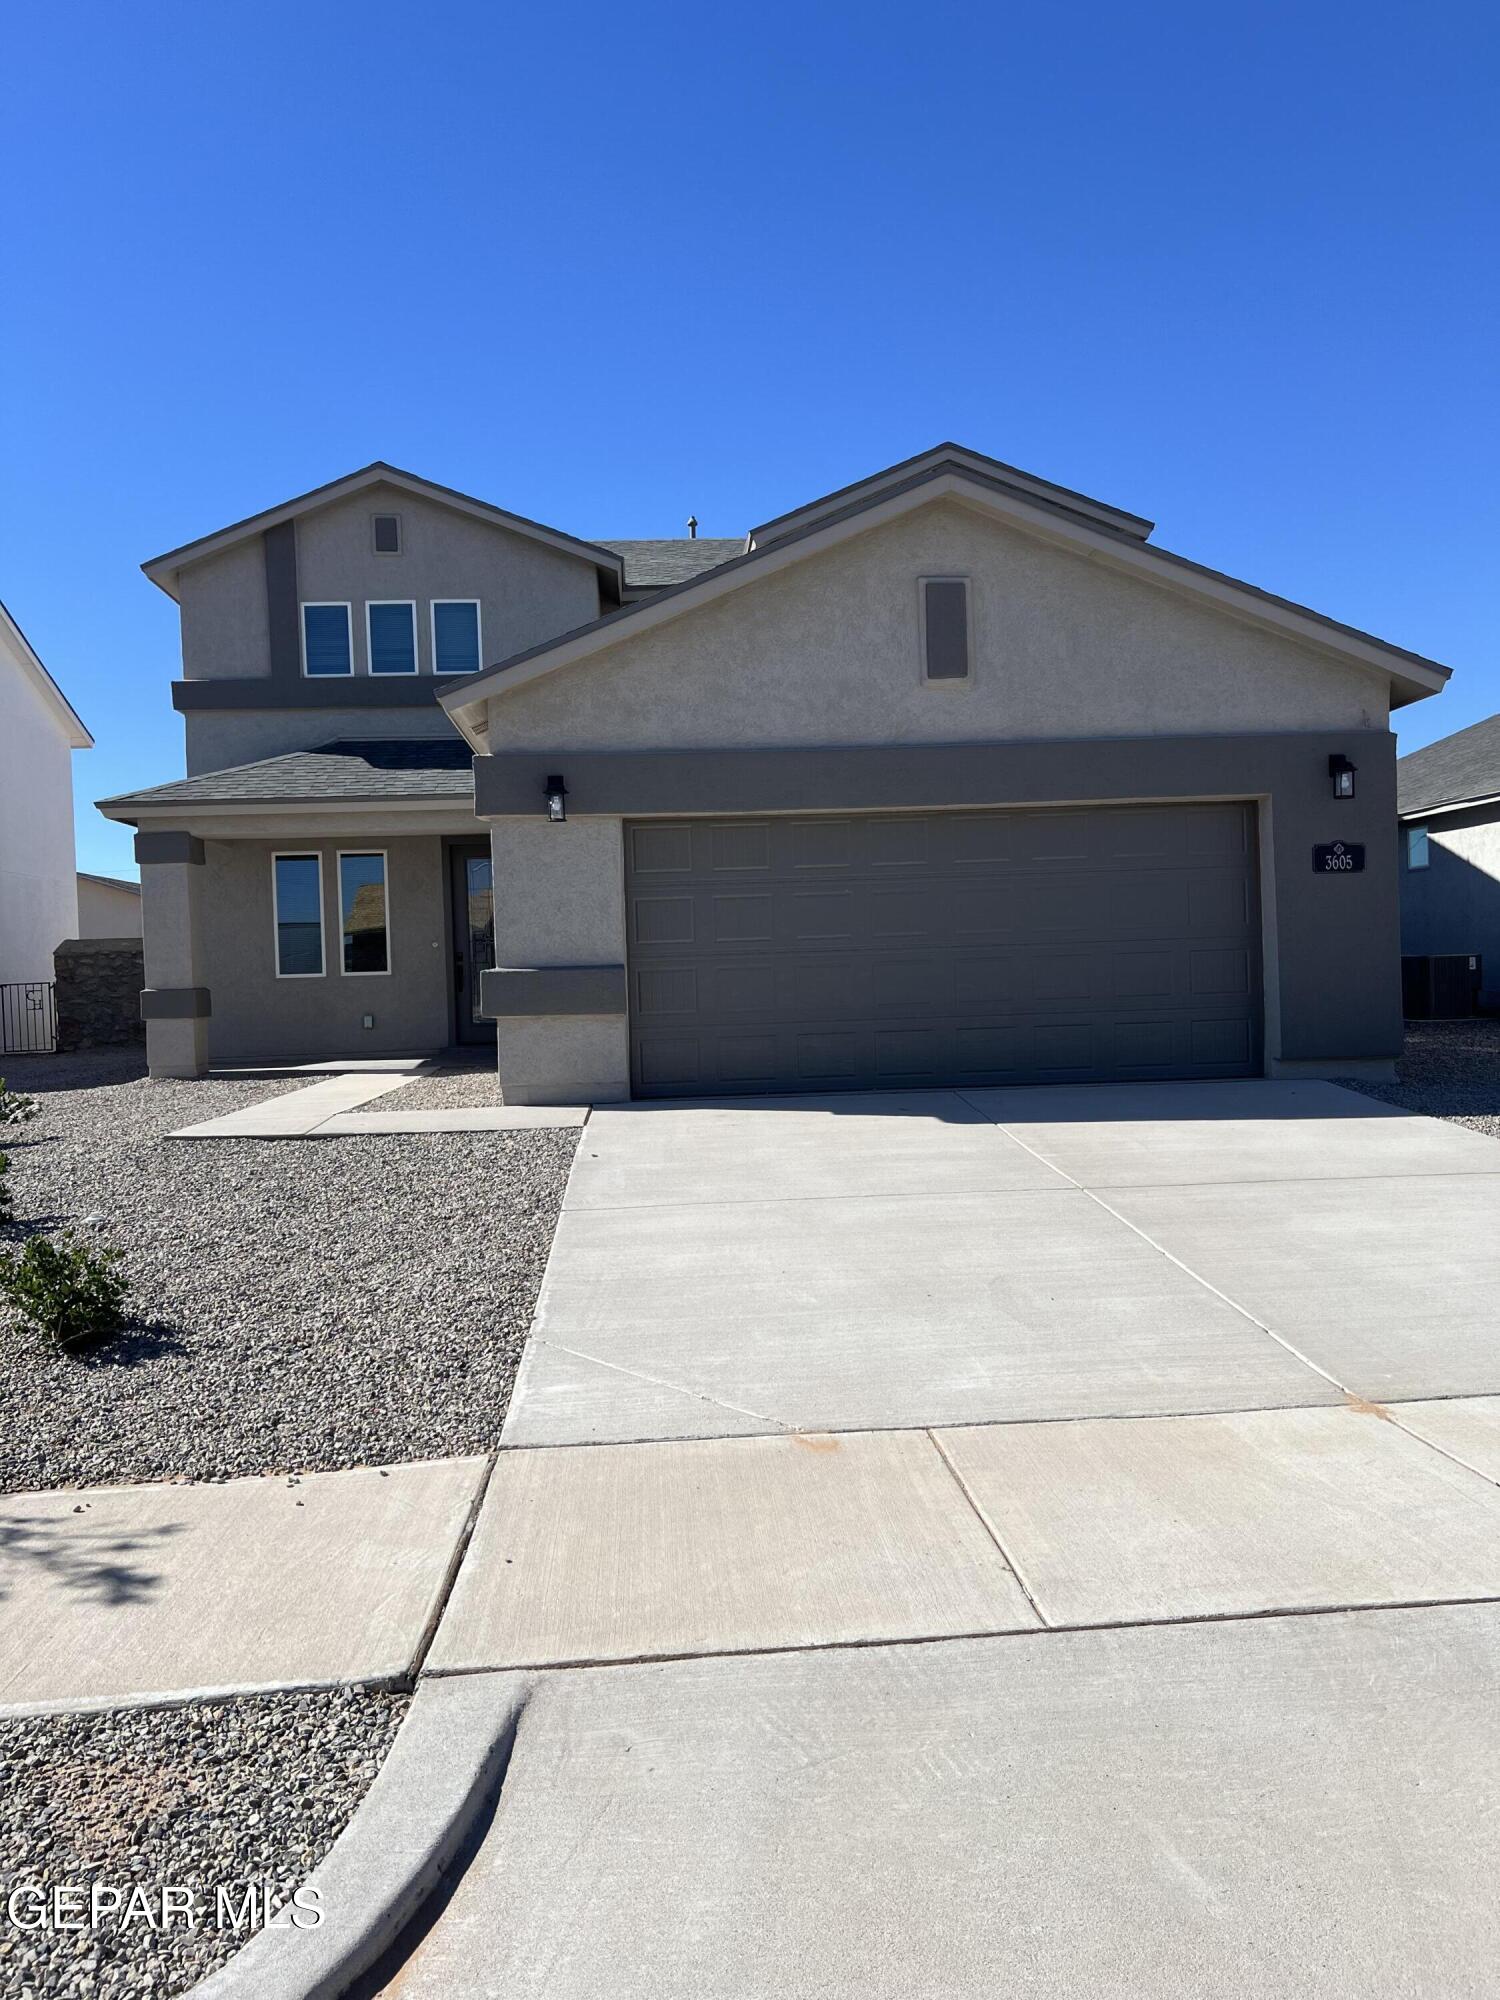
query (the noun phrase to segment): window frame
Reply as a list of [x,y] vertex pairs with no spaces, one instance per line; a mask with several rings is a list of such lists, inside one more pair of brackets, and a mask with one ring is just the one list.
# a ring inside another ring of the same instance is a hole
[[[1419,872],[1430,868],[1430,830],[1426,822],[1418,824],[1408,824],[1405,829],[1405,865],[1409,872]],[[1412,857],[1417,835],[1421,837],[1421,859],[1417,860]]]
[[[455,678],[482,671],[483,653],[482,624],[482,602],[479,598],[469,599],[446,598],[429,600],[429,630],[431,653],[431,671],[435,677],[441,672],[447,677]],[[475,611],[476,647],[475,664],[472,668],[440,670],[438,663],[438,645],[436,627],[436,612],[440,605],[472,605]]]
[[[337,848],[335,868],[340,944],[339,977],[370,978],[391,977],[393,969],[393,949],[389,858],[387,849],[376,849],[365,845],[351,849]],[[342,861],[346,857],[368,857],[377,855],[381,858],[385,922],[386,953],[387,963],[381,970],[354,971],[345,967],[343,946],[345,913],[343,907]]]
[[[365,600],[366,671],[369,676],[385,680],[412,677],[420,673],[420,661],[417,610],[417,600],[411,599],[392,600]],[[371,612],[374,608],[391,608],[406,607],[410,613],[412,666],[408,668],[376,670],[374,663]]]
[[[352,619],[352,600],[299,600],[299,626],[302,675],[305,680],[333,680],[353,677],[355,670]],[[306,612],[310,609],[339,608],[345,613],[346,641],[348,664],[347,670],[335,673],[314,673],[309,670],[308,662]]]
[[[272,869],[273,928],[272,933],[274,977],[279,980],[327,978],[326,923],[326,899],[323,875],[323,856],[321,850],[272,850]],[[316,864],[316,877],[318,889],[318,932],[320,951],[320,964],[317,972],[285,972],[281,969],[278,864],[281,859],[298,860],[313,860]]]
[[[372,553],[384,559],[389,559],[401,556],[404,552],[404,521],[400,513],[386,510],[370,514],[371,544]],[[396,526],[396,534],[397,546],[390,550],[382,550],[378,545],[376,522],[383,519],[395,520]]]
[[[920,684],[924,687],[947,689],[967,689],[973,686],[977,677],[977,656],[974,582],[971,573],[925,573],[917,578],[918,647]],[[964,587],[967,670],[963,676],[931,676],[928,666],[927,586],[932,583],[961,583]]]

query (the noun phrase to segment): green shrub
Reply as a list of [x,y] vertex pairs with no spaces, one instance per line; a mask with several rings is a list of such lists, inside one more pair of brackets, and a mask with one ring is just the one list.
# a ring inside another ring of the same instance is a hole
[[30,1239],[19,1253],[0,1254],[0,1296],[7,1298],[24,1323],[50,1339],[58,1348],[69,1349],[100,1342],[123,1325],[127,1283],[115,1268],[122,1260],[121,1251],[111,1248],[96,1251],[76,1240],[72,1231],[64,1231],[57,1243],[39,1235]]
[[3,1077],[0,1077],[0,1127],[23,1124],[36,1116],[40,1108],[36,1098],[8,1088]]

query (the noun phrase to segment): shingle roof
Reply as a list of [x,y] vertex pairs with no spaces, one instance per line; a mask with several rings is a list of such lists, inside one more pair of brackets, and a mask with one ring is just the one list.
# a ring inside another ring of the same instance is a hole
[[1397,760],[1398,811],[1406,815],[1461,801],[1500,795],[1500,713]]
[[606,540],[596,544],[620,556],[624,564],[624,580],[626,588],[669,585],[687,581],[744,552],[744,537],[734,538],[693,538],[645,540]]
[[341,740],[103,800],[101,806],[164,804],[353,801],[411,799],[469,802],[473,797],[472,752],[466,742],[455,740]]

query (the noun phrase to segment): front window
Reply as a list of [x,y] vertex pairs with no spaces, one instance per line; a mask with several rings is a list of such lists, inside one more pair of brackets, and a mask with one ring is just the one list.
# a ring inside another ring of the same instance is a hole
[[369,672],[373,675],[415,674],[417,670],[415,625],[415,603],[407,601],[368,602],[366,607]]
[[1428,830],[1426,826],[1413,825],[1406,828],[1406,856],[1408,869],[1426,869],[1429,864],[1429,851]]
[[352,673],[352,652],[350,632],[350,607],[348,603],[319,602],[303,604],[302,609],[304,674],[309,677],[345,676]]
[[276,967],[278,978],[322,976],[324,969],[321,870],[320,857],[314,853],[278,854],[273,857],[273,888]]
[[434,601],[432,605],[433,671],[438,674],[472,673],[478,670],[480,663],[480,609],[478,601],[460,600],[456,601]]
[[352,975],[383,974],[390,971],[385,854],[381,852],[339,852],[339,878],[343,973]]

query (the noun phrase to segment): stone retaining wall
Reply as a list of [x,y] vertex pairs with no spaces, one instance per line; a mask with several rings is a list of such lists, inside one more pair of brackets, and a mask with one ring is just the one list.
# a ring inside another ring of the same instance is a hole
[[145,983],[142,940],[128,937],[66,940],[54,953],[57,1047],[60,1052],[106,1047],[144,1044],[145,1030],[140,1014],[140,995]]

